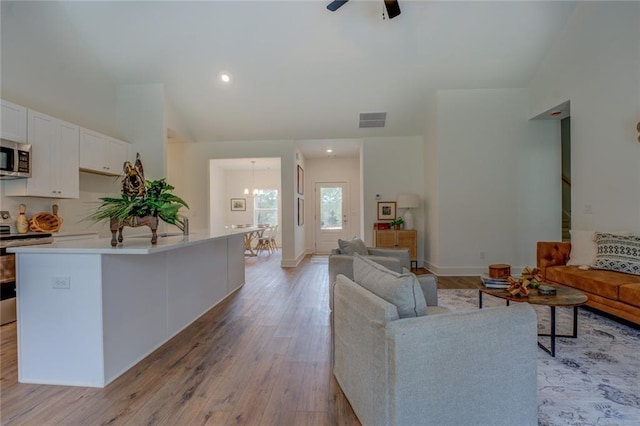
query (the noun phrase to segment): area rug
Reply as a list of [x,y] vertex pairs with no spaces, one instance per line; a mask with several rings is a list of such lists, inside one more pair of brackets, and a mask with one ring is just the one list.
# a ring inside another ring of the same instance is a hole
[[[584,309],[579,309],[578,338],[556,338],[556,358],[538,348],[538,418],[541,425],[640,425],[640,331]],[[439,305],[452,310],[478,309],[478,290],[438,290]],[[570,333],[572,325],[572,308],[557,308],[558,333]],[[545,306],[533,306],[538,316],[539,329],[542,333],[548,331],[550,309]],[[504,306],[504,300],[485,295],[483,299],[483,306]],[[542,343],[548,346],[548,338],[540,337]]]

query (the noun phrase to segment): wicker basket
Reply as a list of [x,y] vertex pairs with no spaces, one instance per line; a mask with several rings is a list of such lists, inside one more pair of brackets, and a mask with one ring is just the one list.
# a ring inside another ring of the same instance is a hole
[[45,212],[39,212],[32,217],[29,222],[30,229],[35,232],[44,232],[48,233],[53,232],[57,232],[62,225],[63,220],[58,216],[51,213]]

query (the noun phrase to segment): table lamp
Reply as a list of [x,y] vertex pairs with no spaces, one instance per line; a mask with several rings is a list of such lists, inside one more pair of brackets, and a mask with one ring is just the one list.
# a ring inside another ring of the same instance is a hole
[[418,194],[406,193],[398,194],[396,200],[397,204],[397,208],[401,209],[405,207],[406,211],[403,217],[405,225],[405,229],[409,230],[414,229],[414,224],[413,215],[411,212],[411,208],[415,208],[419,207],[420,200]]

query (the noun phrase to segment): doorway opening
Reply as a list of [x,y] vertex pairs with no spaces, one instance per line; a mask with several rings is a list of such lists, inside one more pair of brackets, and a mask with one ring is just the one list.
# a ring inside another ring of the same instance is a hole
[[562,169],[561,173],[562,189],[562,241],[570,241],[571,220],[571,142],[570,121],[570,117],[566,117],[561,120],[561,159]]

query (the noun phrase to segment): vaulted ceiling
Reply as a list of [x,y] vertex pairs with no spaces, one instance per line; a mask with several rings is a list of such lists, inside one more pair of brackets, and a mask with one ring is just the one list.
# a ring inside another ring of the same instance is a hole
[[[196,141],[292,139],[301,140],[423,135],[428,110],[438,89],[461,89],[526,87],[576,4],[571,2],[553,1],[472,2],[400,0],[401,15],[391,20],[383,18],[383,0],[351,1],[335,12],[326,10],[327,1],[262,1],[48,2],[28,5],[31,14],[42,14],[46,19],[35,19],[29,34],[33,38],[53,39],[60,50],[73,45],[72,55],[79,61],[93,57],[116,84],[163,83],[168,96]],[[361,112],[387,112],[386,127],[377,129],[358,129],[358,117]],[[232,80],[225,84],[219,78],[226,71]]]

